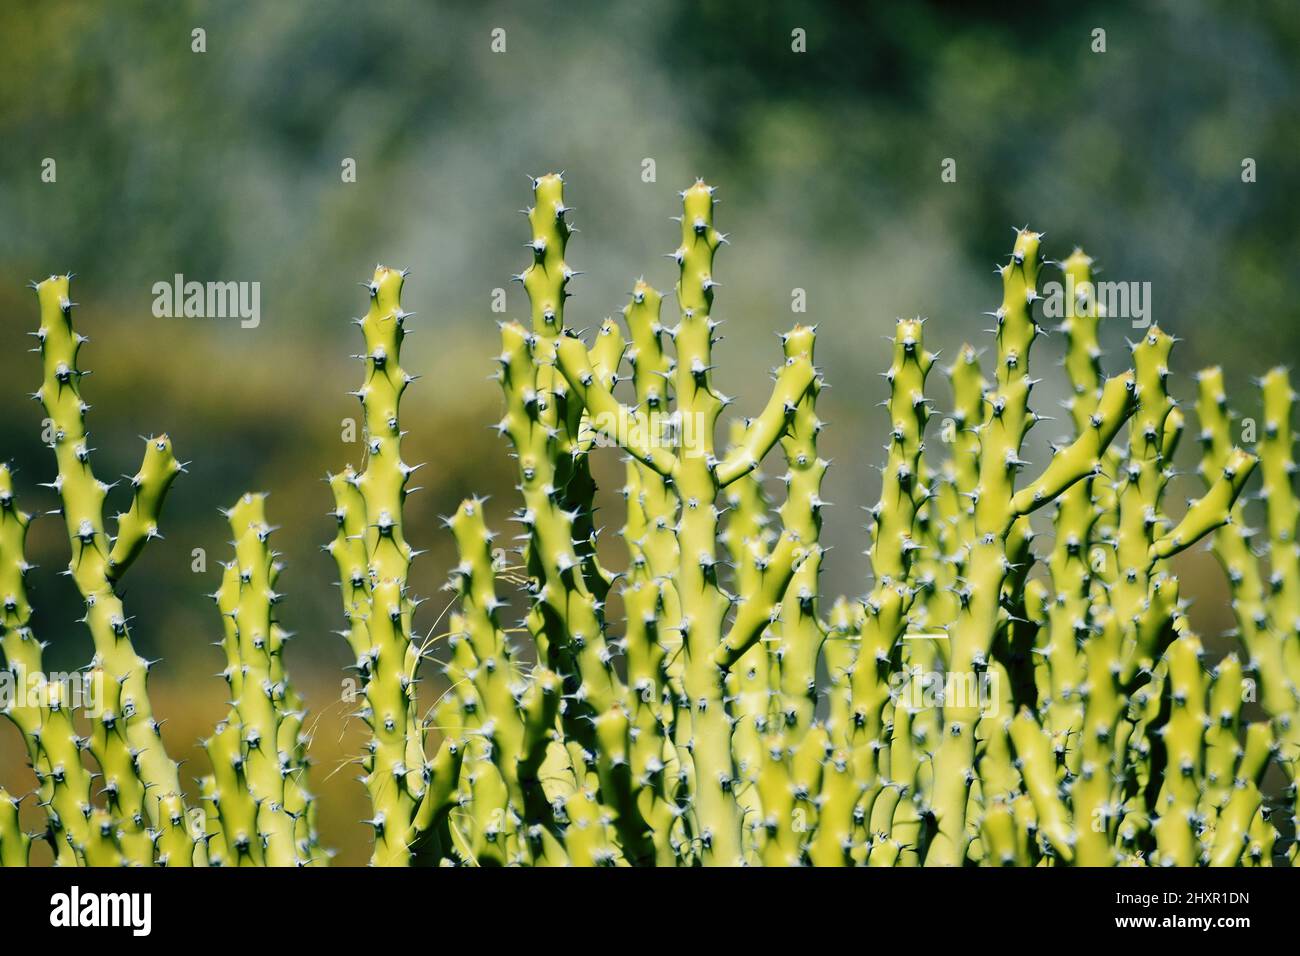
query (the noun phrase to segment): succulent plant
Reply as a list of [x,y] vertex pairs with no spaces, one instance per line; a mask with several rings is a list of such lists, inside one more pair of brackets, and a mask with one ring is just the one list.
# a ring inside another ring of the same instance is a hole
[[[946,369],[954,402],[939,443],[926,441],[932,415],[923,319],[899,319],[891,343],[880,498],[870,509],[870,582],[862,598],[822,600],[821,372],[814,363],[815,327],[786,330],[769,398],[757,414],[720,421],[733,401],[715,388],[714,257],[727,240],[714,224],[715,189],[699,181],[682,192],[674,319],[664,318],[664,295],[639,279],[619,323],[607,318],[588,341],[565,323],[571,221],[560,175],[536,178],[525,271],[530,321],[503,323],[496,373],[519,487],[517,549],[499,547],[484,498],[467,498],[447,520],[461,559],[449,577],[457,602],[441,635],[419,636],[404,505],[416,467],[402,460],[399,403],[413,377],[401,367],[403,271],[378,267],[362,319],[365,461],[329,477],[338,531],[325,548],[335,559],[369,741],[361,760],[377,865],[1270,865],[1295,859],[1295,840],[1281,850],[1269,766],[1279,767],[1294,801],[1300,759],[1300,552],[1290,418],[1295,396],[1283,369],[1263,377],[1263,431],[1254,453],[1235,447],[1221,371],[1199,375],[1203,495],[1184,509],[1167,509],[1166,491],[1185,417],[1170,393],[1172,336],[1151,325],[1131,347],[1131,369],[1104,377],[1090,257],[1077,250],[1058,265],[1069,281],[1063,317],[1071,431],[1035,475],[1020,455],[1027,432],[1044,419],[1031,409],[1030,349],[1040,335],[1041,234],[1020,228],[1001,276],[989,378],[971,344]],[[214,597],[222,615],[230,711],[205,743],[212,765],[191,812],[147,700],[148,663],[135,653],[117,585],[158,529],[162,502],[181,466],[165,436],[152,437],[113,537],[104,530],[105,485],[91,471],[67,276],[39,282],[42,400],[52,424],[59,494],[103,693],[87,739],[60,687],[6,709],[27,746],[56,861],[68,864],[316,865],[329,860],[316,835],[303,701],[287,678],[265,495],[246,493],[227,511],[236,549]],[[17,508],[10,469],[0,467],[0,646],[10,672],[44,673],[24,588],[26,515]],[[1208,663],[1169,559],[1208,538],[1228,575],[1241,650]],[[621,570],[599,545],[593,455],[624,456]],[[10,795],[0,790],[0,864],[24,864],[30,845]],[[1254,544],[1242,491],[1259,465],[1267,547]],[[1029,515],[1051,505],[1051,546],[1037,549]],[[435,706],[422,712],[421,668],[443,671]],[[778,460],[785,497],[772,502],[760,468]]]

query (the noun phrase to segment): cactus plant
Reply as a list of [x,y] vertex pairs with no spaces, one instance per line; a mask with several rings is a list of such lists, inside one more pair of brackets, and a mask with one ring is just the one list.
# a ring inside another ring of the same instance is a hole
[[[534,179],[524,285],[530,320],[502,323],[496,374],[519,488],[517,549],[498,548],[486,499],[468,497],[446,520],[460,556],[447,584],[457,600],[441,634],[420,637],[404,505],[416,467],[403,461],[400,401],[414,378],[402,366],[404,272],[380,266],[368,282],[359,399],[365,419],[364,461],[331,475],[334,558],[369,738],[361,763],[376,865],[1271,865],[1295,860],[1273,816],[1279,794],[1264,774],[1279,767],[1294,801],[1300,765],[1300,563],[1289,422],[1294,396],[1283,369],[1261,380],[1264,428],[1255,453],[1235,446],[1221,371],[1199,375],[1203,496],[1180,509],[1166,502],[1184,416],[1170,392],[1173,337],[1152,325],[1131,348],[1132,368],[1104,377],[1090,257],[1078,249],[1058,265],[1042,259],[1040,233],[1019,228],[1001,279],[987,379],[976,347],[965,344],[947,369],[954,403],[940,444],[933,442],[927,380],[937,365],[920,318],[895,323],[886,378],[886,457],[870,525],[870,580],[861,599],[821,595],[823,498],[815,327],[787,329],[763,408],[720,425],[732,400],[715,387],[714,259],[728,239],[715,225],[715,190],[700,180],[682,192],[674,319],[664,317],[664,295],[638,279],[619,323],[607,318],[589,341],[566,324],[572,228],[561,175]],[[222,616],[230,712],[205,742],[212,772],[198,783],[194,821],[153,717],[116,585],[158,528],[162,500],[181,467],[165,437],[149,438],[131,504],[110,540],[102,526],[106,487],[91,473],[67,276],[39,282],[42,401],[53,424],[59,495],[105,700],[87,741],[58,689],[5,711],[23,735],[57,862],[75,864],[311,865],[329,860],[316,834],[303,701],[287,678],[265,495],[245,494],[227,512],[236,550],[213,596]],[[1044,420],[1030,405],[1041,271],[1052,264],[1069,278],[1063,321],[1070,433],[1036,473],[1021,456],[1027,432]],[[10,671],[42,672],[25,589],[27,516],[17,507],[10,470],[0,467],[0,647]],[[1241,649],[1208,662],[1169,559],[1208,538],[1228,577]],[[622,570],[611,569],[598,535],[593,457],[623,455]],[[12,796],[0,790],[0,864],[23,864],[30,848]],[[1253,547],[1243,491],[1258,465],[1267,529],[1267,565]],[[436,704],[425,714],[419,689],[435,666],[443,675]],[[1043,549],[1030,516],[1051,505],[1053,534]],[[761,470],[779,460],[783,500],[772,501]]]
[[[311,862],[315,846],[311,800],[304,781],[306,740],[299,735],[302,702],[287,683],[280,654],[284,637],[271,610],[278,567],[267,548],[262,496],[245,495],[230,513],[237,552],[215,597],[226,618],[227,680],[236,699],[230,716],[207,743],[214,775],[202,783],[200,792],[209,805],[204,823],[196,823],[188,812],[176,762],[168,756],[148,698],[147,677],[154,664],[135,653],[119,589],[122,576],[149,542],[159,538],[160,509],[173,480],[185,470],[164,434],[147,438],[143,464],[130,481],[133,493],[129,510],[117,516],[115,536],[104,529],[103,506],[112,486],[94,477],[77,354],[86,340],[73,326],[69,274],[34,283],[41,313],[36,337],[45,375],[33,397],[44,405],[59,473],[47,486],[58,494],[71,548],[68,570],[82,596],[95,650],[88,670],[95,688],[86,710],[91,736],[81,737],[65,683],[46,680],[39,642],[30,625],[24,546],[29,517],[17,507],[10,468],[0,469],[0,565],[3,569],[3,651],[9,674],[36,681],[36,692],[6,702],[5,713],[23,734],[45,812],[47,840],[58,863],[93,865],[167,865]],[[22,862],[30,845],[24,835],[5,832],[4,851],[7,862]],[[83,754],[92,756],[99,780],[95,791]]]

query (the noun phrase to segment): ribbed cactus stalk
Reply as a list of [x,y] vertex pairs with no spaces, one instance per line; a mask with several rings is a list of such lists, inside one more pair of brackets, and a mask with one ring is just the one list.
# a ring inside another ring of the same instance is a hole
[[918,852],[920,817],[917,806],[916,764],[912,761],[910,715],[905,702],[895,716],[892,728],[904,737],[896,751],[884,747],[891,700],[890,674],[894,671],[895,650],[905,630],[916,589],[909,585],[910,565],[922,546],[914,537],[918,508],[930,493],[920,482],[922,438],[930,413],[924,394],[925,379],[935,359],[924,347],[920,320],[900,320],[896,325],[891,363],[884,376],[889,386],[889,439],[879,502],[870,512],[873,519],[870,556],[874,583],[865,603],[865,619],[861,626],[856,659],[850,673],[853,728],[846,728],[855,756],[855,773],[868,787],[863,809],[870,821],[873,841],[868,852],[881,862],[878,852],[892,859],[900,852]]
[[679,558],[672,583],[681,606],[682,704],[676,719],[690,722],[685,749],[691,757],[694,785],[692,812],[703,862],[735,865],[744,861],[742,818],[734,790],[739,778],[731,746],[732,726],[725,674],[757,640],[772,617],[790,579],[799,549],[796,535],[787,530],[773,549],[758,594],[750,594],[728,629],[726,620],[734,599],[721,588],[718,573],[718,495],[728,484],[751,471],[781,437],[816,375],[807,353],[788,358],[779,373],[773,395],[738,446],[723,460],[714,455],[714,431],[725,401],[711,385],[713,333],[718,323],[711,317],[714,287],[713,254],[724,238],[713,225],[713,189],[700,181],[683,193],[682,240],[674,255],[681,271],[676,290],[681,319],[671,335],[676,348],[675,381],[676,415],[695,435],[692,445],[674,452],[649,439],[644,412],[622,405],[599,375],[586,348],[575,338],[562,338],[557,349],[560,370],[598,428],[675,487],[681,504],[676,530]]
[[[534,203],[528,210],[532,262],[516,278],[524,284],[530,304],[531,330],[513,322],[503,325],[500,382],[506,398],[506,413],[497,428],[515,447],[524,506],[516,517],[525,532],[521,558],[526,574],[535,582],[527,625],[545,662],[564,680],[565,702],[561,709],[576,791],[566,799],[598,860],[612,859],[609,828],[617,829],[639,863],[651,860],[655,854],[629,772],[630,728],[626,689],[613,664],[615,649],[607,642],[604,607],[612,579],[596,562],[593,517],[594,486],[586,459],[594,436],[558,367],[558,347],[564,339],[564,317],[568,283],[577,274],[564,259],[571,230],[561,176],[551,174],[534,180]],[[612,324],[606,322],[592,351],[590,373],[609,388],[623,353],[623,341]]]
[[27,866],[29,859],[30,837],[22,830],[19,819],[19,801],[0,787],[0,866],[9,867]]
[[221,586],[213,596],[223,616],[225,631],[223,643],[227,663],[223,673],[232,694],[232,711],[206,744],[215,771],[208,798],[219,829],[220,859],[239,865],[260,864],[283,866],[312,862],[316,846],[311,798],[306,788],[305,739],[301,737],[301,700],[288,682],[282,657],[287,634],[277,622],[275,607],[283,597],[274,589],[282,567],[268,543],[274,529],[266,522],[265,494],[246,493],[226,513],[234,538],[235,558],[224,566]]
[[[43,645],[31,628],[31,606],[27,598],[26,579],[30,566],[25,557],[25,541],[31,517],[19,509],[14,492],[11,468],[0,464],[0,598],[3,602],[0,642],[5,664],[17,687],[25,691],[29,681],[37,681],[38,700],[32,702],[24,694],[6,705],[5,714],[20,731],[39,784],[39,800],[46,809],[47,837],[59,865],[71,865],[104,855],[101,841],[113,842],[112,833],[107,838],[89,825],[92,810],[90,777],[80,756],[85,745],[73,722],[72,703],[63,699],[66,688],[48,681],[43,663]],[[10,849],[19,845],[15,836]]]
[[[1291,821],[1294,831],[1300,834],[1300,790],[1295,782],[1300,771],[1300,703],[1300,625],[1300,545],[1297,541],[1297,521],[1300,511],[1294,488],[1294,440],[1291,418],[1296,396],[1285,368],[1273,368],[1261,381],[1265,428],[1258,445],[1263,479],[1260,495],[1266,504],[1270,568],[1270,598],[1269,617],[1282,644],[1283,679],[1292,701],[1289,709],[1285,696],[1269,710],[1282,751],[1282,761],[1290,768],[1292,796],[1295,809]],[[1290,859],[1294,863],[1297,858],[1298,839],[1291,844]]]
[[491,534],[484,523],[482,500],[465,500],[450,521],[463,560],[453,573],[453,581],[461,598],[462,613],[453,622],[448,643],[454,654],[448,672],[462,704],[461,729],[469,739],[465,776],[471,781],[473,827],[459,827],[469,842],[476,862],[555,864],[568,862],[562,841],[563,832],[543,780],[561,699],[561,680],[555,673],[540,667],[527,674],[516,660],[498,615],[506,603],[497,598]]
[[103,509],[110,486],[96,478],[90,464],[91,448],[86,427],[78,354],[86,339],[73,328],[68,276],[52,276],[35,285],[40,305],[40,325],[35,334],[43,366],[43,382],[33,397],[42,402],[51,424],[58,474],[51,486],[58,492],[72,551],[69,571],[85,601],[85,618],[95,644],[94,672],[102,672],[105,698],[90,744],[103,773],[103,785],[126,860],[138,863],[154,862],[153,839],[159,839],[158,859],[174,866],[190,863],[193,843],[180,805],[181,793],[177,768],[164,749],[158,721],[153,716],[146,687],[149,664],[136,653],[130,636],[128,619],[115,587],[149,540],[159,537],[158,522],[162,503],[175,477],[183,470],[165,434],[148,438],[141,468],[130,480],[134,498],[128,511],[117,516],[117,535],[110,537],[105,530]]
[[[1107,865],[1130,860],[1148,828],[1154,826],[1156,843],[1170,862],[1196,861],[1192,831],[1200,775],[1199,730],[1190,741],[1206,698],[1187,657],[1199,668],[1196,643],[1181,613],[1175,582],[1163,568],[1165,558],[1190,546],[1224,522],[1254,463],[1243,451],[1229,451],[1210,494],[1192,506],[1177,525],[1161,512],[1161,501],[1182,419],[1165,390],[1172,339],[1153,326],[1134,347],[1137,404],[1127,452],[1105,455],[1106,468],[1120,472],[1112,492],[1099,477],[1086,479],[1064,495],[1056,519],[1056,538],[1039,642],[1039,719],[1068,789],[1064,804],[1046,789],[1032,795],[1040,818],[1046,809],[1058,835],[1039,827],[1055,853],[1075,853],[1083,865]],[[1093,413],[1100,370],[1095,308],[1089,300],[1091,260],[1077,250],[1063,265],[1083,294],[1068,307],[1064,328],[1070,345],[1065,362],[1075,388],[1070,407],[1078,431]],[[1153,817],[1147,806],[1151,778],[1141,769],[1153,759],[1151,747],[1166,748],[1177,743],[1178,778],[1166,772]],[[1017,751],[1039,753],[1030,722],[1017,718]],[[1162,686],[1176,661],[1180,674],[1173,687]],[[1172,701],[1173,709],[1162,711],[1162,701]]]
[[1274,367],[1261,381],[1263,409],[1263,430],[1258,447],[1263,479],[1259,494],[1266,506],[1270,570],[1269,581],[1269,618],[1282,645],[1282,681],[1288,694],[1275,693],[1280,698],[1270,710],[1286,750],[1285,759],[1294,762],[1300,759],[1300,727],[1295,715],[1295,702],[1300,696],[1300,610],[1300,546],[1297,542],[1297,522],[1300,517],[1300,505],[1294,491],[1294,437],[1290,418],[1296,397],[1286,369]]
[[[1052,751],[1072,780],[1073,815],[1089,825],[1075,827],[1074,851],[1081,866],[1112,865],[1120,860],[1114,846],[1121,797],[1111,768],[1126,689],[1113,669],[1120,652],[1118,622],[1099,596],[1098,572],[1114,566],[1110,556],[1115,540],[1101,540],[1097,524],[1114,504],[1107,476],[1115,473],[1120,454],[1111,446],[1098,464],[1097,474],[1086,476],[1058,498],[1052,553],[1049,560],[1049,588],[1043,588],[1037,646],[1038,714]],[[1103,390],[1098,327],[1101,314],[1092,291],[1092,258],[1078,248],[1060,266],[1074,295],[1065,299],[1062,326],[1067,344],[1064,365],[1074,392],[1066,402],[1076,437],[1089,428]]]
[[[653,833],[657,864],[672,864],[683,854],[689,836],[679,819],[686,804],[689,754],[675,745],[675,708],[682,695],[681,604],[671,578],[680,558],[676,530],[680,502],[673,482],[630,454],[626,461],[626,481],[622,491],[628,513],[621,533],[628,553],[628,569],[620,593],[625,609],[631,774],[639,789],[643,814]],[[635,406],[645,412],[654,439],[675,447],[682,420],[671,412],[674,361],[664,350],[665,329],[661,320],[662,295],[642,279],[636,282],[623,314],[629,341],[624,355],[632,371]],[[731,486],[747,496],[732,502],[738,519],[726,543],[739,574],[755,574],[768,542],[761,527],[761,490],[748,475],[748,484]],[[756,735],[761,716],[747,724],[749,746],[744,758],[747,768],[757,767],[758,745]],[[756,668],[753,682],[762,686],[760,701],[749,700],[752,715],[766,711],[767,670],[759,678]],[[738,422],[732,432],[744,432]]]
[[[1214,550],[1224,568],[1231,592],[1233,609],[1239,623],[1239,637],[1246,649],[1248,666],[1258,684],[1263,706],[1271,713],[1290,713],[1295,705],[1295,690],[1288,683],[1283,657],[1284,642],[1270,622],[1264,584],[1250,541],[1252,531],[1246,519],[1244,502],[1239,501],[1232,509],[1231,520],[1214,534]],[[1233,447],[1232,433],[1233,427],[1221,368],[1216,367],[1202,370],[1198,376],[1199,391],[1196,409],[1201,426],[1200,438],[1203,450],[1198,470],[1208,486],[1222,470]]]
[[[1052,552],[1049,560],[1052,591],[1045,596],[1047,620],[1039,632],[1041,669],[1046,675],[1039,702],[1044,726],[1051,733],[1053,749],[1064,754],[1072,773],[1078,773],[1084,749],[1075,745],[1081,731],[1086,706],[1087,670],[1082,648],[1093,625],[1092,613],[1094,528],[1102,513],[1096,488],[1104,479],[1090,474],[1065,491],[1058,499]],[[1060,265],[1067,279],[1066,288],[1078,291],[1065,299],[1062,327],[1067,343],[1064,365],[1074,392],[1065,404],[1071,415],[1075,437],[1087,431],[1102,394],[1101,351],[1098,342],[1098,309],[1092,292],[1091,257],[1078,248]],[[1098,472],[1106,471],[1099,463]]]
[[[1028,395],[1035,381],[1028,374],[1030,345],[1041,332],[1031,310],[1037,297],[1040,234],[1020,229],[1010,261],[998,269],[1003,281],[1003,301],[995,313],[998,351],[995,384],[986,397],[986,418],[979,428],[978,482],[973,492],[974,526],[968,577],[960,589],[962,608],[949,632],[951,638],[950,671],[973,680],[992,666],[1003,680],[1008,679],[989,658],[996,635],[1005,622],[1000,619],[1004,583],[1022,564],[1029,536],[1025,515],[1050,501],[1096,469],[1099,458],[1130,411],[1132,379],[1118,378],[1107,382],[1097,407],[1086,428],[1067,449],[1061,449],[1038,478],[1018,490],[1016,477],[1025,463],[1020,457],[1021,442],[1038,418],[1028,407]],[[978,708],[967,701],[945,710],[933,768],[934,798],[932,806],[937,832],[925,859],[928,864],[959,865],[965,858],[971,833],[967,825],[967,806],[975,776],[975,727],[979,720]],[[986,723],[994,738],[1003,728]]]
[[[1292,801],[1297,801],[1295,781],[1300,767],[1300,645],[1296,609],[1296,523],[1299,512],[1294,490],[1293,438],[1291,418],[1295,397],[1286,369],[1273,368],[1260,380],[1263,420],[1257,445],[1263,482],[1258,497],[1264,502],[1268,575],[1261,569],[1243,504],[1233,505],[1230,522],[1216,532],[1213,546],[1228,579],[1238,634],[1247,656],[1243,679],[1268,716],[1280,764],[1287,769]],[[1203,451],[1200,470],[1207,484],[1231,467],[1233,418],[1229,411],[1222,370],[1216,367],[1201,371],[1198,406]],[[1245,859],[1266,858],[1276,836],[1265,806],[1245,824],[1251,848]],[[1292,814],[1292,826],[1300,817],[1299,802]],[[1296,851],[1294,842],[1288,854],[1294,863]]]
[[[829,464],[818,455],[817,440],[823,426],[815,410],[820,381],[815,379],[796,406],[780,444],[787,470],[782,477],[787,497],[778,510],[782,527],[796,538],[804,552],[781,601],[782,618],[773,630],[784,710],[782,717],[787,733],[799,737],[813,721],[817,700],[816,669],[825,635],[818,597],[822,554],[819,542],[824,504],[820,486]],[[787,361],[813,360],[815,328],[800,328],[781,336]]]
[[364,317],[356,320],[364,335],[366,351],[358,357],[366,369],[362,384],[353,392],[364,408],[365,463],[359,472],[350,467],[328,479],[335,498],[336,537],[326,547],[338,564],[348,638],[364,683],[365,704],[360,713],[373,733],[361,763],[375,812],[369,822],[376,836],[372,862],[378,865],[408,865],[438,843],[437,826],[450,808],[443,804],[450,791],[438,777],[456,743],[445,738],[438,758],[427,761],[424,748],[425,724],[417,709],[416,680],[424,646],[413,640],[412,619],[417,602],[407,590],[409,565],[417,553],[404,538],[403,509],[409,478],[417,468],[402,461],[399,401],[413,379],[399,364],[408,313],[402,309],[400,296],[406,273],[380,265],[368,283],[369,307]]
[[[728,673],[728,690],[734,705],[733,748],[742,782],[735,790],[748,826],[760,853],[773,852],[771,837],[777,834],[781,821],[760,792],[761,770],[766,760],[765,741],[784,726],[781,701],[779,665],[771,633],[763,635]],[[777,533],[770,515],[771,503],[763,485],[765,475],[757,469],[730,484],[726,492],[727,516],[720,538],[731,564],[736,593],[751,593],[759,587]],[[728,447],[733,449],[742,441],[748,426],[742,419],[731,422]]]

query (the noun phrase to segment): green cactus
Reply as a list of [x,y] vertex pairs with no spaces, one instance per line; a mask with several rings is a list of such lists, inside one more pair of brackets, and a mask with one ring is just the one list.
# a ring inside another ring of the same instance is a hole
[[[8,670],[21,688],[30,677],[38,681],[42,691],[34,706],[26,706],[27,701],[9,703],[4,711],[21,733],[38,780],[41,803],[46,807],[47,835],[57,863],[68,866],[100,854],[103,837],[88,824],[91,808],[91,780],[80,755],[85,745],[73,723],[70,702],[63,701],[63,688],[48,681],[43,663],[43,646],[30,627],[31,607],[27,599],[25,579],[29,569],[24,548],[30,517],[17,507],[10,467],[0,464],[0,592],[3,596],[3,635],[0,640]],[[19,843],[17,835],[11,838],[11,849]]]
[[[714,387],[714,256],[727,239],[715,226],[715,190],[701,181],[682,192],[675,321],[664,323],[662,294],[640,278],[618,323],[606,318],[588,343],[565,324],[572,225],[560,175],[534,179],[524,284],[530,321],[503,323],[497,375],[505,410],[495,429],[512,445],[519,487],[517,552],[498,546],[485,499],[467,498],[446,521],[460,556],[447,585],[456,598],[440,634],[417,632],[404,506],[414,468],[402,459],[399,402],[413,378],[401,365],[404,271],[377,268],[362,329],[364,460],[329,477],[337,534],[324,548],[335,559],[369,741],[359,762],[371,803],[374,865],[1262,866],[1294,862],[1297,848],[1275,825],[1279,792],[1266,773],[1280,767],[1294,802],[1300,765],[1300,509],[1292,484],[1291,387],[1283,369],[1262,379],[1263,428],[1255,454],[1235,446],[1221,371],[1199,375],[1203,494],[1184,508],[1166,502],[1184,417],[1170,391],[1173,337],[1152,325],[1132,347],[1132,369],[1105,377],[1091,257],[1077,249],[1059,265],[1075,293],[1062,310],[1070,429],[1041,469],[1021,458],[1027,431],[1044,420],[1030,405],[1042,235],[1019,228],[1002,280],[990,357],[965,344],[948,369],[954,408],[938,417],[925,389],[938,358],[925,348],[923,319],[900,319],[892,332],[880,497],[870,509],[870,584],[860,600],[822,595],[824,501],[814,326],[787,330],[764,408],[720,425],[732,400]],[[316,833],[303,700],[289,682],[265,495],[246,493],[227,512],[235,550],[216,591],[231,709],[204,742],[212,772],[198,781],[193,820],[150,708],[116,585],[157,530],[162,500],[181,467],[165,437],[151,438],[115,538],[103,531],[104,486],[91,473],[67,276],[39,283],[44,406],[51,421],[59,495],[96,653],[88,672],[105,688],[90,739],[80,739],[59,683],[5,711],[23,737],[56,862],[67,864],[319,865],[329,861]],[[0,646],[9,672],[44,673],[26,590],[26,515],[17,507],[10,470],[0,466]],[[1208,662],[1169,559],[1209,538],[1226,573],[1242,651]],[[623,454],[623,569],[608,568],[599,542],[593,457]],[[14,798],[0,790],[0,864],[24,865],[31,849]],[[1268,554],[1255,554],[1244,489],[1259,465]],[[1051,547],[1039,550],[1029,516],[1051,504]],[[422,712],[421,668],[440,668],[433,708]],[[775,501],[761,471],[766,462],[785,490]]]
[[406,587],[409,567],[417,552],[406,542],[402,518],[409,477],[417,468],[402,461],[399,405],[403,392],[414,379],[400,367],[400,354],[407,316],[399,301],[406,273],[380,266],[366,286],[370,300],[366,316],[356,320],[364,335],[366,352],[358,357],[366,369],[363,383],[352,393],[362,403],[365,425],[365,464],[359,472],[350,467],[328,479],[335,498],[336,537],[326,547],[338,563],[348,638],[364,681],[365,703],[361,715],[373,732],[362,766],[375,813],[369,822],[376,834],[372,862],[378,865],[406,865],[425,854],[449,808],[445,804],[454,788],[445,777],[460,762],[458,744],[447,737],[432,762],[425,757],[424,721],[418,711],[415,688],[423,647],[412,640],[412,620],[417,603]]
[[305,781],[307,764],[301,699],[287,680],[282,654],[288,635],[277,622],[274,608],[282,596],[274,590],[282,567],[267,542],[274,529],[266,522],[266,495],[246,493],[226,513],[234,537],[235,559],[224,566],[221,587],[212,595],[223,615],[226,664],[222,674],[229,685],[233,704],[229,716],[204,743],[215,773],[204,790],[216,828],[208,845],[209,861],[282,866],[315,862],[319,852],[314,826],[314,806]]
[[[5,593],[0,643],[9,675],[34,682],[38,692],[6,704],[5,712],[23,734],[46,817],[45,836],[59,864],[188,866],[240,862],[284,864],[310,860],[316,852],[314,808],[305,784],[306,740],[300,737],[302,702],[285,677],[280,653],[285,634],[274,621],[274,582],[280,568],[266,548],[262,496],[245,496],[231,513],[238,549],[217,599],[228,619],[226,676],[236,699],[232,720],[222,724],[207,743],[215,774],[199,785],[214,832],[189,817],[175,762],[168,757],[147,696],[146,679],[153,664],[135,653],[118,589],[123,575],[149,541],[158,539],[161,505],[175,477],[184,471],[165,435],[148,438],[142,466],[130,480],[134,495],[129,510],[117,516],[117,535],[104,531],[103,505],[110,488],[92,472],[77,357],[85,338],[72,327],[68,276],[53,276],[37,284],[41,323],[36,333],[45,376],[34,397],[43,403],[59,471],[49,486],[59,494],[72,552],[68,571],[82,594],[96,652],[87,671],[93,701],[77,701],[62,681],[49,680],[42,665],[42,646],[31,630],[25,579],[29,566],[23,552],[29,517],[17,508],[10,468],[0,466],[0,589]],[[83,703],[92,729],[88,739],[78,735],[75,710]],[[5,855],[14,860],[20,840],[6,838]],[[96,769],[93,775],[82,754],[89,751]]]

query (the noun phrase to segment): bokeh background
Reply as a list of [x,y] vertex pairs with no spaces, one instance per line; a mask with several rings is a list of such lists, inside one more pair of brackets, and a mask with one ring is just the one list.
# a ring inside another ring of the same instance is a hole
[[[799,318],[819,323],[819,360],[833,386],[822,399],[830,470],[825,593],[860,594],[867,586],[861,511],[877,495],[886,335],[897,315],[928,315],[930,344],[952,354],[963,339],[981,341],[1000,290],[992,270],[1023,223],[1045,231],[1049,258],[1083,244],[1112,279],[1151,282],[1155,319],[1179,336],[1174,390],[1190,402],[1195,368],[1222,362],[1242,415],[1257,409],[1250,376],[1300,353],[1300,164],[1300,20],[1289,0],[1150,0],[1126,4],[1046,2],[1009,14],[1005,3],[610,2],[452,2],[304,0],[141,3],[5,0],[0,16],[0,450],[17,464],[24,507],[53,509],[53,458],[41,444],[37,357],[27,354],[36,308],[27,280],[73,269],[78,312],[99,475],[134,472],[145,433],[166,430],[190,468],[167,502],[164,534],[126,578],[139,648],[165,659],[151,685],[170,749],[204,772],[196,742],[225,711],[216,611],[210,601],[228,545],[219,508],[245,489],[268,489],[287,568],[283,620],[298,634],[287,660],[312,709],[324,840],[348,863],[366,860],[365,794],[348,763],[363,735],[338,696],[348,660],[331,560],[318,549],[332,534],[325,471],[359,459],[359,446],[341,441],[341,420],[354,415],[361,288],[376,262],[412,268],[405,306],[419,313],[403,364],[424,376],[404,403],[410,460],[429,462],[407,511],[411,539],[431,552],[415,566],[414,589],[430,597],[421,626],[435,628],[452,542],[438,520],[467,492],[491,493],[490,521],[502,529],[512,503],[513,466],[504,443],[485,427],[499,416],[492,290],[506,287],[509,317],[526,315],[522,289],[508,278],[523,267],[528,175],[563,168],[579,232],[568,259],[586,274],[571,285],[570,324],[587,328],[621,306],[636,276],[671,287],[677,191],[701,175],[720,187],[719,226],[733,235],[717,262],[719,316],[727,319],[717,384],[745,409],[761,402],[779,346],[772,334]],[[91,652],[76,593],[61,575],[68,551],[59,518],[46,518],[30,534],[37,630],[52,668],[84,665]],[[154,318],[152,285],[179,273],[190,279],[261,282],[261,327],[243,330],[235,320]],[[1225,594],[1213,559],[1200,551],[1179,559],[1196,626],[1213,636],[1229,626]],[[1036,346],[1037,407],[1048,414],[1064,395],[1058,336]],[[34,785],[14,728],[0,724],[0,780],[15,793]],[[1170,502],[1199,492],[1189,440]],[[1111,323],[1104,336],[1118,367],[1127,323]],[[607,489],[620,484],[620,466],[609,452],[597,470]],[[806,290],[808,315],[791,316],[792,288]],[[1045,461],[1048,424],[1025,457]],[[191,549],[206,549],[207,573],[191,571]],[[941,182],[943,159],[957,160],[957,182]],[[1244,158],[1256,160],[1258,182],[1241,182]],[[806,30],[807,53],[792,52],[792,29]],[[40,180],[45,158],[57,161],[57,183]],[[206,30],[206,53],[191,52],[193,29]],[[506,30],[505,53],[490,50],[493,29]],[[946,409],[946,384],[933,375],[935,402]],[[1097,27],[1106,30],[1106,53],[1091,51]],[[356,160],[356,183],[341,178],[345,158]]]

